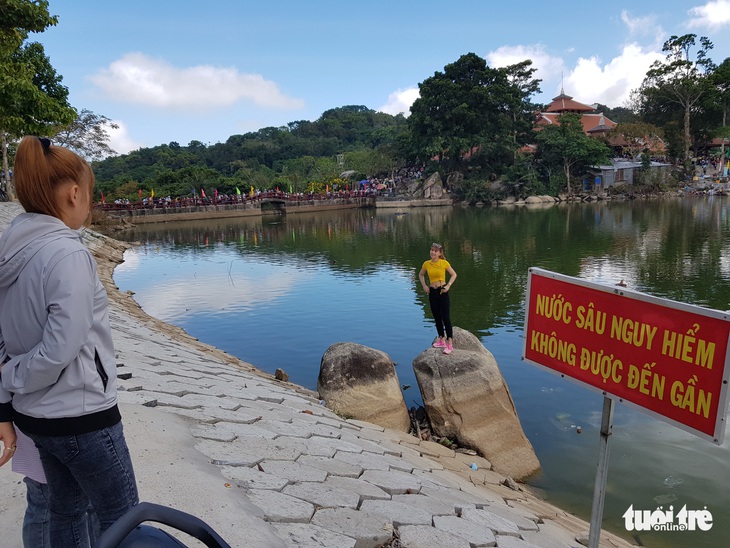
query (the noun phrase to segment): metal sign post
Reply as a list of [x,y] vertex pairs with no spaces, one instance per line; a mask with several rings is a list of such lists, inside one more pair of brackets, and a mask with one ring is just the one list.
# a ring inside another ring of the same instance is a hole
[[602,417],[600,435],[600,443],[596,476],[595,481],[589,536],[589,548],[598,548],[602,526],[602,519],[605,497],[606,486],[608,470],[608,462],[610,445],[609,444],[612,431],[615,402],[612,398],[604,395]]

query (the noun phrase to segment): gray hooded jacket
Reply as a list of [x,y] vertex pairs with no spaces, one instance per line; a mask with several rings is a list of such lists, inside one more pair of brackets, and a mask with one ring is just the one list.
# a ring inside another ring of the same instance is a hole
[[85,433],[115,424],[120,420],[117,404],[115,356],[108,315],[106,292],[98,277],[95,261],[81,240],[80,233],[69,228],[57,218],[42,214],[22,213],[13,220],[0,239],[0,362],[8,360],[1,369],[0,406],[12,401],[13,419],[23,431],[43,435],[64,435]]

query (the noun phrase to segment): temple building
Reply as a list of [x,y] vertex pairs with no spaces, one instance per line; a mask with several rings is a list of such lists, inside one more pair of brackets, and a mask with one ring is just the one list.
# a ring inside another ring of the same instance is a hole
[[616,126],[616,122],[612,121],[601,113],[595,113],[595,107],[578,102],[568,95],[561,89],[560,95],[556,96],[544,112],[540,112],[538,116],[537,125],[540,126],[549,125],[558,123],[557,119],[561,114],[570,113],[575,113],[580,115],[584,131],[588,136],[598,136],[603,135]]

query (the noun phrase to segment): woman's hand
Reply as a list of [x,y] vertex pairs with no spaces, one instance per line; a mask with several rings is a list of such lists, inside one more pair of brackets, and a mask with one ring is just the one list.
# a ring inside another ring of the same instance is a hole
[[0,466],[1,466],[8,462],[13,456],[15,452],[17,437],[12,422],[0,422],[0,439],[4,444],[4,448],[0,457]]

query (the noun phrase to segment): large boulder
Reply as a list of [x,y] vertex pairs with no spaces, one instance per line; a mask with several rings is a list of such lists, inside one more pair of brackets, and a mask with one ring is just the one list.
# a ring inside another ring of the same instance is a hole
[[540,465],[533,448],[523,431],[512,398],[494,357],[481,343],[477,337],[462,329],[454,326],[453,353],[445,356],[440,349],[430,348],[421,353],[413,362],[414,371],[433,430],[437,435],[457,440],[459,444],[474,449],[491,462],[495,471],[521,481],[539,472]]
[[324,400],[326,406],[341,415],[376,424],[385,428],[408,432],[410,428],[410,419],[393,362],[387,354],[381,351],[351,342],[342,342],[331,345],[322,357],[317,386],[320,398]]
[[438,171],[427,178],[424,184],[423,191],[425,199],[440,199],[445,197],[445,190],[440,176]]

